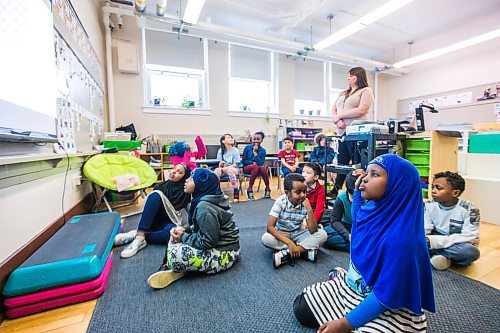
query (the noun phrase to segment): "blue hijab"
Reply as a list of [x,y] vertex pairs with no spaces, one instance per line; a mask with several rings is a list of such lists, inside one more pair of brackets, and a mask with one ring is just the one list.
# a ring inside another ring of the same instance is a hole
[[216,174],[208,169],[204,168],[197,168],[192,174],[192,178],[195,184],[195,188],[192,194],[192,198],[191,205],[189,213],[189,220],[191,221],[195,210],[197,206],[201,200],[203,196],[208,195],[221,195],[220,183],[219,179]]
[[[352,212],[353,218],[351,252],[351,260],[364,279],[367,285],[373,286],[373,291],[378,300],[385,306],[392,309],[406,308],[417,314],[421,314],[423,308],[434,313],[435,309],[432,276],[428,250],[426,243],[424,227],[424,216],[421,186],[421,179],[415,167],[408,161],[393,154],[385,154],[374,159],[369,163],[378,165],[387,171],[387,184],[382,198],[368,201]],[[358,191],[354,195],[360,195]]]

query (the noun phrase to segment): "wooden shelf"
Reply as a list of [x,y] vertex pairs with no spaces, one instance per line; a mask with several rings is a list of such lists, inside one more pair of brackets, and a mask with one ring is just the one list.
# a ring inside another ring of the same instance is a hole
[[145,161],[149,164],[151,160],[151,156],[152,157],[156,160],[160,161],[161,165],[157,166],[152,166],[152,167],[156,172],[158,176],[157,180],[154,184],[160,183],[165,181],[165,171],[170,169],[174,166],[172,166],[171,158],[168,153],[144,153],[140,155],[140,158]]

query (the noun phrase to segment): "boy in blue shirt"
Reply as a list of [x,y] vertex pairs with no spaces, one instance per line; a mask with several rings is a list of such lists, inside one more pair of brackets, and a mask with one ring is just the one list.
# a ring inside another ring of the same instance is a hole
[[[310,261],[316,261],[317,255],[317,249],[326,241],[327,235],[325,231],[318,228],[313,212],[312,208],[306,196],[307,188],[304,177],[300,174],[292,173],[285,176],[284,185],[285,194],[279,197],[275,202],[269,214],[267,231],[262,237],[262,241],[265,246],[277,250],[273,254],[273,266],[276,268],[285,263],[304,255]],[[301,226],[304,219],[307,221],[307,229],[302,229]]]

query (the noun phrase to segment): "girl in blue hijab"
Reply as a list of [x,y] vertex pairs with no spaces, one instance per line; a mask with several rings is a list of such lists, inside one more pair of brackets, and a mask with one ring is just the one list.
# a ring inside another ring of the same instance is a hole
[[236,263],[240,256],[239,231],[234,222],[228,199],[221,190],[218,175],[206,168],[197,168],[186,182],[184,189],[185,192],[192,195],[191,206],[189,212],[189,225],[172,229],[170,241],[167,248],[166,257],[160,271],[153,274],[148,278],[148,284],[153,288],[157,289],[164,288],[185,275],[189,270],[209,274],[214,274],[229,269]]
[[361,175],[356,183],[352,208],[353,222],[351,240],[351,260],[347,271],[337,267],[330,274],[332,280],[306,287],[301,295],[295,299],[294,310],[297,318],[304,326],[319,327],[318,332],[348,332],[356,328],[359,332],[375,331],[392,332],[421,332],[426,330],[427,324],[423,310],[434,312],[435,308],[431,270],[423,225],[423,203],[421,191],[421,180],[415,167],[406,160],[391,153],[377,157],[368,164],[367,172]]

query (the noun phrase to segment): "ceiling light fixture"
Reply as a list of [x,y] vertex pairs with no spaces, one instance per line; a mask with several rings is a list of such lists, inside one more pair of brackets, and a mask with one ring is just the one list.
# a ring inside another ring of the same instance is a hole
[[324,49],[340,41],[362,29],[366,27],[372,23],[386,16],[404,6],[415,0],[392,0],[387,2],[383,5],[377,8],[366,15],[326,38],[315,44],[314,48],[319,50]]
[[185,12],[183,17],[183,21],[187,23],[193,24],[193,25],[197,23],[205,2],[205,0],[189,0],[186,6]]
[[496,38],[500,37],[500,29],[495,30],[472,38],[441,48],[410,58],[394,63],[393,66],[397,68],[401,68],[420,62],[443,55],[451,52],[471,46]]

